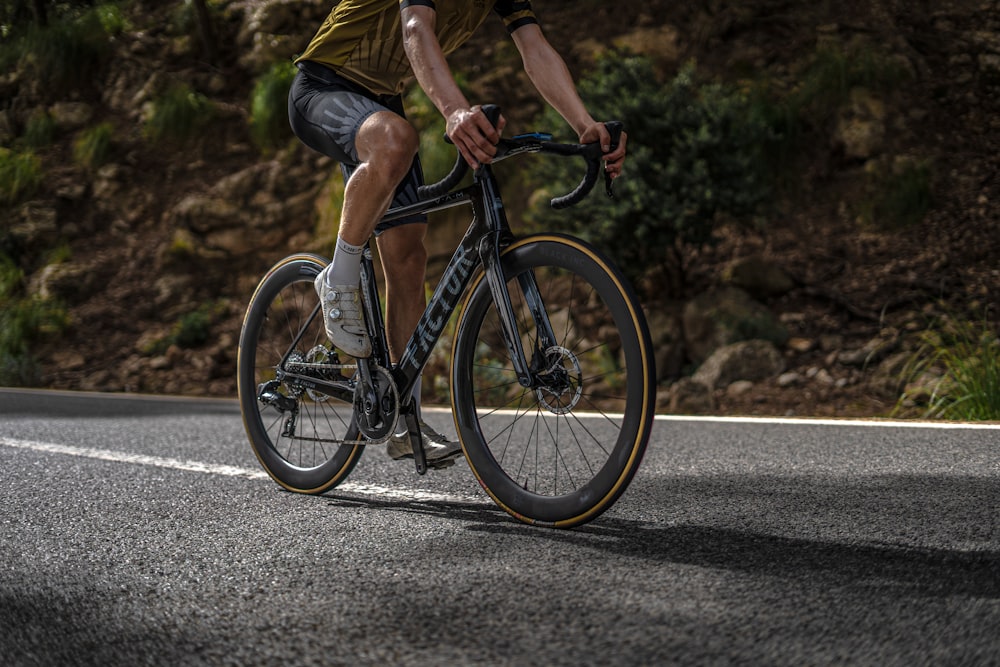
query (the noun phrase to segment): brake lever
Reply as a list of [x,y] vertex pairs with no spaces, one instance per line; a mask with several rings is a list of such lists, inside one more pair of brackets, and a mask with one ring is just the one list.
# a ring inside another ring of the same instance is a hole
[[[605,124],[608,131],[611,136],[611,152],[613,152],[619,145],[624,126],[622,122],[618,121],[612,121]],[[610,198],[614,198],[613,182],[614,180],[609,173],[605,170],[604,174],[606,195]]]

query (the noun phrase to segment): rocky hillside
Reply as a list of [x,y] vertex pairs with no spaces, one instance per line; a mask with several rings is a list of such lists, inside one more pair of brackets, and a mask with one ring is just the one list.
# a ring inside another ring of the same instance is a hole
[[[597,52],[614,45],[649,55],[665,77],[692,59],[704,74],[731,82],[767,79],[777,89],[793,89],[821,47],[870,44],[906,72],[905,82],[888,92],[857,87],[814,133],[814,146],[794,164],[795,177],[760,226],[722,225],[715,246],[689,254],[683,292],[664,299],[653,274],[642,287],[660,355],[661,409],[689,412],[867,416],[887,414],[904,389],[898,376],[928,326],[940,315],[996,319],[1000,296],[1000,1],[803,3],[778,0],[675,2],[654,0],[642,3],[535,3],[548,35],[578,76],[588,70]],[[234,0],[215,2],[216,63],[207,65],[197,37],[170,28],[178,3],[129,2],[128,28],[114,40],[114,51],[94,83],[59,97],[19,67],[0,77],[0,143],[13,147],[34,112],[47,111],[56,124],[56,142],[39,151],[47,178],[31,200],[3,208],[2,246],[25,272],[28,292],[67,304],[70,324],[56,336],[41,336],[31,351],[41,363],[40,384],[52,388],[234,396],[236,347],[242,312],[257,280],[274,261],[293,250],[328,252],[332,162],[295,145],[263,156],[248,134],[249,95],[254,81],[270,64],[300,50],[327,12],[328,1]],[[452,59],[484,101],[499,101],[518,130],[541,109],[499,27],[491,25]],[[874,173],[910,163],[930,164],[933,201],[923,220],[896,230],[866,224],[861,206]],[[142,130],[150,102],[179,81],[211,99],[213,114],[201,140],[180,146],[151,142]],[[72,144],[82,131],[104,121],[114,126],[112,159],[94,171],[75,165]],[[444,249],[454,231],[446,223],[434,228],[433,248]],[[178,333],[197,324],[201,334],[185,340]],[[439,382],[425,382],[428,392],[442,390]]]

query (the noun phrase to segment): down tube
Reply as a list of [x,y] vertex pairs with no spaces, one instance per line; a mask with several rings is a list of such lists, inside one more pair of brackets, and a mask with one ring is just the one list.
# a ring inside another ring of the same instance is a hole
[[479,235],[471,233],[471,228],[453,255],[448,265],[410,339],[399,363],[394,370],[394,374],[400,396],[409,396],[432,351],[466,288],[474,272],[480,264],[479,256],[475,249],[478,244]]

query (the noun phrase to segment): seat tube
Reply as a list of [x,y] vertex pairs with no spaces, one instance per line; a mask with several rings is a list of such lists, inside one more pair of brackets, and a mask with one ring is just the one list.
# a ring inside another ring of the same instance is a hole
[[373,358],[379,360],[384,366],[387,362],[388,348],[383,322],[383,314],[381,308],[375,275],[372,250],[369,245],[363,249],[360,276],[360,287],[366,326],[373,344]]

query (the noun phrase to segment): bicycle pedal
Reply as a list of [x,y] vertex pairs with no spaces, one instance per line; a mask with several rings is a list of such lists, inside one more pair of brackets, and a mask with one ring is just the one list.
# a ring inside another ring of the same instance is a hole
[[440,470],[448,468],[454,465],[459,455],[456,456],[435,461],[427,461],[427,465],[428,469]]

